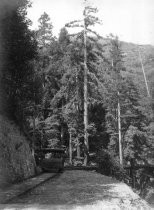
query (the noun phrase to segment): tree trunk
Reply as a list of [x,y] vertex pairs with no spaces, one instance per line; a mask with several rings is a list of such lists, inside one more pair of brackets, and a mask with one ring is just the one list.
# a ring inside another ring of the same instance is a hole
[[147,81],[147,78],[146,77],[144,68],[141,55],[139,48],[138,46],[138,51],[141,64],[143,74],[146,87],[148,97],[150,97],[150,93]]
[[69,135],[70,133],[69,144],[69,162],[72,166],[72,134],[70,130]]
[[32,154],[34,162],[35,174],[36,172],[36,168],[35,155],[35,149],[34,151],[35,143],[35,132],[36,128],[35,119],[35,113],[34,111],[33,118],[33,132],[32,145]]
[[119,95],[119,91],[118,93],[118,126],[119,140],[119,154],[120,164],[123,168],[123,164],[122,149],[122,144],[121,129],[121,123],[120,108]]
[[[63,119],[62,117],[61,124],[61,145],[64,145],[64,124]],[[63,115],[63,111],[64,101],[62,97],[62,99],[62,113]]]
[[62,123],[61,128],[61,145],[64,145],[64,127]]
[[[86,21],[85,23],[86,19],[86,10],[84,10],[84,142],[86,150],[89,151],[88,136],[87,127],[88,129],[88,95],[87,84],[88,80],[87,76],[88,72],[87,63],[87,46],[86,48],[87,42],[86,44],[87,40]],[[84,165],[86,166],[88,161],[88,157],[86,151],[84,154]]]
[[80,158],[80,143],[78,138],[77,141],[77,158]]
[[[76,110],[79,118],[79,92],[78,79],[78,73],[77,71],[76,77],[76,81],[77,95],[77,103]],[[77,139],[77,158],[80,158],[80,142],[78,136]],[[77,130],[77,132],[78,132],[78,131]]]
[[36,130],[35,125],[35,116],[33,116],[33,132],[32,145],[32,155],[34,158],[34,146],[35,142],[34,144],[35,140],[35,128]]

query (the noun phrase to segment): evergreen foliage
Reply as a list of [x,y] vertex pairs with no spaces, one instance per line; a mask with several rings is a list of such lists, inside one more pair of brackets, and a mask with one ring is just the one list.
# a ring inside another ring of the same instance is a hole
[[52,33],[52,29],[53,27],[51,22],[50,24],[50,18],[49,16],[45,11],[41,16],[38,21],[40,25],[39,26],[39,30],[37,32],[37,36],[38,42],[40,47],[44,48],[47,44],[51,44],[49,43],[51,42],[53,38]]
[[3,41],[2,44],[2,48],[4,49],[4,53],[5,62],[3,66],[2,73],[1,83],[4,91],[3,100],[6,104],[5,109],[5,113],[16,121],[21,125],[23,120],[23,116],[24,108],[34,102],[34,94],[36,97],[38,90],[35,81],[37,81],[37,75],[35,75],[34,66],[34,60],[37,55],[37,45],[34,36],[34,32],[28,28],[30,23],[26,16],[26,9],[28,5],[29,1],[23,1],[18,4],[15,9],[4,8],[6,12],[1,20],[2,36]]
[[[72,152],[71,157],[89,155],[89,152],[97,152],[107,148],[109,152],[118,162],[119,149],[118,144],[118,117],[117,109],[118,99],[120,103],[122,144],[124,164],[127,164],[133,157],[138,161],[142,159],[146,160],[145,153],[151,145],[152,131],[151,127],[152,114],[149,108],[150,103],[145,103],[145,92],[138,83],[127,62],[127,55],[123,50],[123,43],[118,40],[118,38],[112,35],[107,39],[102,39],[96,32],[90,29],[96,24],[101,22],[95,17],[96,9],[86,5],[84,12],[85,20],[76,20],[66,24],[66,27],[62,28],[57,39],[52,37],[52,28],[50,23],[45,25],[47,33],[47,38],[44,42],[44,48],[39,48],[39,53],[44,56],[39,58],[39,68],[37,68],[38,74],[43,71],[44,75],[44,79],[42,79],[43,92],[41,105],[42,109],[40,117],[38,119],[38,130],[43,137],[41,141],[45,140],[48,146],[52,147],[58,145],[64,145],[70,148]],[[88,120],[87,129],[89,144],[86,149],[85,142],[84,107],[84,89],[85,81],[84,77],[85,73],[84,67],[85,57],[83,57],[86,49],[87,78],[87,90]],[[73,34],[69,34],[69,28],[77,28],[82,28],[78,33]],[[38,42],[46,36],[41,33]],[[50,19],[46,13],[46,21],[49,23]],[[50,42],[48,38],[49,27],[50,29]],[[86,48],[84,43],[85,39],[86,34]]]
[[[70,162],[73,163],[71,159],[88,157],[91,152],[96,153],[105,162],[107,158],[112,168],[123,173],[117,164],[119,155],[118,138],[119,129],[118,124],[118,102],[120,106],[121,133],[122,139],[122,152],[125,166],[131,159],[135,159],[137,163],[142,160],[146,161],[151,154],[153,132],[153,82],[149,82],[151,98],[147,97],[144,84],[139,73],[139,81],[136,80],[136,76],[135,69],[139,70],[140,66],[139,62],[133,59],[132,52],[136,53],[134,46],[129,56],[126,48],[126,44],[119,41],[117,37],[111,36],[106,39],[104,39],[97,34],[94,29],[96,24],[100,24],[100,20],[96,17],[97,9],[85,4],[83,14],[85,19],[72,21],[62,28],[58,37],[53,37],[52,31],[53,27],[48,14],[44,12],[39,19],[39,29],[34,32],[28,29],[30,22],[26,18],[26,8],[29,2],[25,1],[26,3],[5,15],[1,23],[3,27],[2,36],[4,37],[3,46],[5,49],[6,62],[3,69],[2,79],[7,105],[6,110],[10,116],[19,122],[24,122],[24,126],[29,128],[29,135],[33,137],[33,148],[65,146],[70,149]],[[69,34],[69,28],[80,28],[81,30],[74,34]],[[149,59],[154,59],[151,52],[147,62],[143,53],[143,64],[147,66]],[[151,78],[154,74],[150,71]],[[147,67],[153,66],[153,62]]]

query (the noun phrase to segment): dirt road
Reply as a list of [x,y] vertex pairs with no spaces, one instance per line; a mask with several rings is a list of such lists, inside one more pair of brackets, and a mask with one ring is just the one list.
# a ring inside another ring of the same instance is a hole
[[27,209],[31,210],[44,209],[58,210],[64,209],[75,210],[89,210],[93,209],[97,210],[123,209],[141,209],[145,210],[150,209],[147,204],[138,197],[128,186],[113,179],[109,177],[104,176],[93,171],[77,171],[66,171],[63,173],[57,175],[57,176],[36,188],[30,192],[15,199],[8,204],[10,205],[5,205],[3,209]]

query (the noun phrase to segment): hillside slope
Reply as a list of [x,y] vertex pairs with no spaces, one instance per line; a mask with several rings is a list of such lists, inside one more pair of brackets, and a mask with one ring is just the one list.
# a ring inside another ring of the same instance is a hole
[[154,46],[148,45],[141,45],[139,46],[135,44],[123,42],[121,42],[122,52],[123,50],[124,54],[125,58],[124,57],[125,65],[126,67],[129,72],[136,75],[138,82],[143,82],[143,85],[145,85],[144,83],[144,79],[142,70],[141,63],[139,55],[139,50],[141,55],[141,56],[145,72],[147,79],[148,85],[151,92],[152,94],[154,91]]
[[[154,46],[150,45],[139,45],[131,43],[124,42],[120,41],[121,47],[124,57],[123,61],[126,68],[127,73],[131,74],[139,85],[141,82],[141,86],[145,87],[144,77],[143,74],[140,57],[139,56],[139,50],[141,55],[141,56],[145,72],[147,79],[148,84],[150,91],[154,99]],[[104,53],[105,57],[109,58],[110,43],[110,39],[105,39],[102,41],[101,39],[100,43],[104,45]]]
[[14,123],[10,121],[5,117],[0,115],[0,188],[16,181],[20,181],[34,175],[35,171],[34,168],[34,160],[31,154],[30,148],[28,143],[26,139],[19,129]]

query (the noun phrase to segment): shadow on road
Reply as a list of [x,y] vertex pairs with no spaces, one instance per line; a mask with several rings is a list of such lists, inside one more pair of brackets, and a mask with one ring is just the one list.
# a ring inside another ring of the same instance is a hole
[[109,177],[103,176],[95,172],[81,171],[65,171],[64,173],[60,173],[50,180],[49,180],[38,187],[29,192],[14,199],[8,202],[8,204],[12,204],[35,205],[52,205],[56,206],[61,205],[84,205],[111,198],[114,196],[115,198],[115,193],[113,196],[111,193],[112,184],[115,184],[117,181]]

